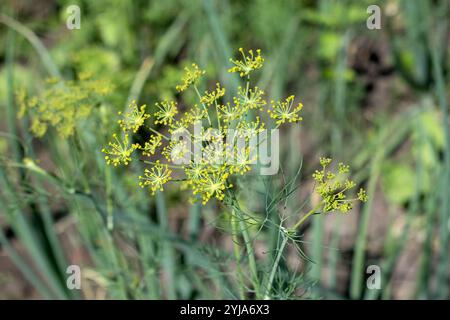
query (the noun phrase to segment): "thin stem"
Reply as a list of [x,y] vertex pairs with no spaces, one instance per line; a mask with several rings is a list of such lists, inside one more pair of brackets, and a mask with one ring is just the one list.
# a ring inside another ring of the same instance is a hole
[[114,222],[113,205],[112,184],[112,177],[111,166],[106,166],[104,174],[105,174],[105,178],[106,198],[106,204],[107,218],[106,216],[107,222],[107,229],[111,232],[114,228]]
[[217,100],[214,101],[215,105],[216,114],[218,126],[219,131],[221,131],[221,124],[220,120],[218,107]]
[[137,98],[139,97],[142,91],[142,89],[152,70],[155,63],[155,60],[150,57],[146,57],[143,61],[135,78],[132,84],[127,101],[127,107],[134,100],[138,100]]
[[[158,163],[149,161],[143,160],[139,160],[142,162],[146,164],[157,165],[157,164]],[[168,167],[176,169],[184,169],[180,166],[176,165],[169,165],[167,164]]]
[[249,87],[250,83],[250,75],[248,75],[247,78],[246,84],[246,88],[245,95],[246,93],[246,98],[248,98]]
[[203,102],[201,102],[201,95],[196,85],[194,84],[193,86],[199,99],[201,104],[206,112],[208,119],[209,125],[212,126],[212,123],[210,118],[209,113],[207,108]]
[[[175,250],[171,242],[165,240],[162,246],[162,252],[163,258],[161,263],[165,273],[166,273],[166,277],[165,282],[167,286],[166,289],[167,298],[170,300],[175,300],[177,296],[176,293],[176,287],[175,283],[176,279],[176,261]],[[167,207],[164,194],[161,192],[157,192],[156,197],[156,206],[158,218],[161,228],[165,232],[170,232],[169,222],[168,217]]]
[[149,130],[156,134],[161,136],[164,139],[168,141],[170,141],[170,139],[165,135],[157,131],[150,127],[148,127]]
[[240,251],[238,235],[237,236],[238,230],[238,225],[234,214],[233,212],[230,222],[232,230],[233,251],[236,262],[237,280],[238,278],[239,286],[239,291],[240,299],[244,300],[245,298],[245,291],[244,293],[245,285],[242,270],[240,263],[241,258],[240,257]]
[[264,296],[264,299],[270,299],[270,292],[272,288],[274,278],[280,262],[282,256],[285,248],[289,239],[289,233],[294,233],[311,215],[315,214],[318,209],[323,205],[323,200],[311,210],[302,217],[290,230],[286,230],[281,226],[283,240],[279,248],[278,248],[276,257],[270,273],[269,278]]
[[31,45],[35,48],[43,63],[49,73],[54,77],[60,79],[61,75],[58,69],[51,58],[50,54],[41,41],[34,32],[13,18],[3,14],[0,14],[0,23],[1,23],[16,31],[28,40]]
[[[440,243],[439,264],[437,270],[438,287],[437,290],[437,298],[444,299],[448,297],[448,285],[446,285],[448,277],[449,261],[448,247],[450,238],[448,230],[448,223],[450,215],[450,204],[448,194],[450,175],[450,131],[448,123],[448,106],[446,94],[446,86],[443,71],[443,60],[441,52],[438,52],[438,48],[434,44],[431,57],[433,69],[433,75],[436,82],[436,92],[442,116],[445,148],[444,147],[443,162],[441,200],[442,205],[440,211],[440,222],[439,239]],[[437,43],[440,39],[444,39],[446,24],[442,24],[437,27],[436,33],[436,37],[432,43]],[[444,6],[442,12],[447,12]]]
[[316,213],[317,210],[323,205],[323,201],[322,201],[312,209],[297,222],[291,229],[293,231],[299,230],[297,229],[305,222],[308,217]]
[[276,257],[272,267],[264,296],[264,299],[270,299],[270,293],[272,288],[273,282],[276,272],[278,269],[279,263],[283,254],[286,245],[289,238],[285,233],[284,229],[282,233],[283,240],[279,248],[278,248]]
[[248,228],[245,222],[237,200],[234,194],[231,193],[230,196],[233,213],[238,219],[240,231],[242,234],[247,253],[247,258],[248,258],[252,281],[254,287],[256,299],[260,298],[260,288],[257,269],[256,261],[251,239],[248,230]]
[[248,232],[247,226],[240,210],[235,210],[235,214],[236,213],[239,220],[239,227],[243,237],[247,253],[247,256],[249,263],[250,270],[252,278],[252,282],[254,287],[255,293],[256,298],[259,298],[259,283],[257,270],[256,261],[252,244],[252,241]]

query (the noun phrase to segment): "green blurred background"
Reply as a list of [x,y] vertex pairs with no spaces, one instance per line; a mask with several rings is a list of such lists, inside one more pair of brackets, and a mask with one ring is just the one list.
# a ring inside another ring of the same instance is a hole
[[[296,211],[312,188],[311,174],[317,167],[318,156],[327,155],[351,165],[358,184],[366,187],[371,200],[347,215],[316,216],[304,229],[302,247],[312,262],[303,259],[292,250],[283,264],[288,281],[292,273],[300,274],[292,288],[281,285],[278,298],[371,299],[449,299],[450,161],[448,109],[449,75],[449,2],[445,0],[362,1],[304,0],[176,0],[152,1],[98,0],[94,1],[2,0],[0,7],[0,164],[0,298],[127,298],[176,299],[235,298],[230,273],[230,235],[220,227],[227,210],[215,203],[203,208],[189,204],[175,189],[155,200],[136,187],[136,175],[106,168],[99,150],[109,134],[104,128],[115,127],[115,114],[134,98],[150,106],[158,100],[174,98],[174,88],[182,74],[182,67],[194,61],[207,71],[208,77],[231,85],[238,80],[226,72],[238,48],[261,48],[266,61],[264,69],[258,73],[257,84],[267,92],[269,101],[294,93],[304,104],[303,123],[282,132],[282,169],[290,177],[303,165],[296,196],[289,199],[286,210]],[[100,103],[99,111],[109,115],[83,122],[81,133],[75,139],[60,139],[51,130],[39,140],[29,133],[29,118],[17,119],[18,106],[14,93],[21,89],[36,95],[46,87],[45,80],[51,77],[75,78],[81,72],[91,72],[97,79],[110,82],[116,89]],[[67,264],[79,264],[83,270],[82,291],[66,290],[65,279]],[[274,235],[268,229],[256,243],[258,261],[266,261]],[[370,290],[366,288],[367,268],[370,264],[381,267],[381,290]],[[81,8],[81,29],[69,31],[66,26],[67,7],[74,4]],[[366,25],[368,5],[381,7],[381,29],[369,30]],[[23,157],[35,159],[46,171],[44,175],[20,167]],[[264,199],[256,196],[248,207],[257,209]],[[108,230],[104,220],[114,219],[114,231]]]

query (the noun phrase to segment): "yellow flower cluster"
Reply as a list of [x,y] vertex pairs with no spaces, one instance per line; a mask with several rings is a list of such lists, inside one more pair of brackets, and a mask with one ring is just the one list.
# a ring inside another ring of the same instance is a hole
[[149,169],[145,169],[144,176],[139,176],[139,181],[140,179],[139,185],[143,187],[149,186],[152,194],[155,194],[156,191],[163,191],[163,185],[171,180],[171,176],[172,170],[169,169],[167,163],[166,165],[162,164],[157,160],[153,167]]
[[138,144],[131,144],[129,140],[129,136],[126,132],[119,141],[117,134],[113,134],[113,141],[108,143],[109,148],[103,148],[102,152],[106,154],[105,159],[107,164],[111,164],[115,166],[122,164],[127,165],[131,160],[131,156],[132,152],[140,147]]
[[277,124],[282,124],[286,122],[298,122],[302,120],[302,117],[298,115],[304,106],[300,103],[295,107],[293,107],[294,96],[291,95],[283,101],[275,102],[271,101],[272,108],[268,110],[270,117],[274,119]]
[[[118,122],[120,126],[124,131],[131,130],[136,133],[139,128],[144,124],[145,120],[151,116],[145,113],[146,105],[142,105],[139,109],[135,100],[130,105],[131,110],[123,115],[123,119],[119,120]],[[118,112],[118,115],[122,115],[122,112]]]
[[246,93],[242,87],[238,87],[238,96],[234,98],[234,102],[236,105],[240,105],[244,107],[246,109],[258,109],[262,110],[262,107],[266,106],[266,102],[263,98],[264,94],[266,93],[257,87],[248,89],[248,93],[247,91]]
[[333,160],[329,158],[320,158],[321,170],[317,170],[312,174],[313,178],[316,182],[315,191],[321,198],[320,206],[321,206],[324,213],[335,211],[339,211],[343,213],[346,213],[352,209],[354,202],[358,200],[362,202],[367,202],[367,196],[365,190],[361,188],[357,195],[357,198],[352,199],[348,199],[347,193],[356,186],[356,183],[348,178],[347,177],[350,170],[349,166],[339,162],[337,173],[327,169]]
[[198,79],[204,74],[205,74],[205,71],[199,69],[198,65],[194,63],[189,67],[185,67],[185,74],[182,79],[183,83],[179,85],[176,86],[176,90],[180,92],[183,92],[193,84],[195,84]]
[[[231,104],[223,101],[227,89],[216,83],[215,88],[201,95],[197,85],[204,73],[195,63],[186,69],[181,84],[175,87],[177,91],[182,92],[192,87],[198,99],[197,104],[191,105],[186,111],[180,112],[176,101],[163,101],[155,104],[155,112],[147,115],[145,106],[138,107],[133,101],[130,112],[123,114],[119,123],[123,132],[121,141],[115,136],[109,147],[103,149],[107,162],[116,165],[129,163],[132,152],[138,151],[142,162],[150,166],[139,179],[140,186],[149,188],[152,194],[163,189],[164,184],[172,180],[180,181],[183,187],[190,189],[195,197],[200,196],[204,204],[212,198],[223,200],[227,190],[233,186],[232,181],[235,176],[247,174],[258,157],[247,145],[243,148],[238,148],[233,139],[229,140],[227,136],[229,128],[235,130],[247,143],[266,128],[266,123],[258,116],[250,114],[250,110],[264,110],[267,105],[264,91],[257,87],[250,87],[250,73],[262,67],[264,60],[259,49],[256,56],[251,49],[246,56],[241,48],[240,50],[244,60],[231,60],[236,65],[228,71],[247,76],[245,87],[238,87],[236,96],[230,98]],[[278,103],[281,111],[276,113],[277,127],[286,122],[298,122],[301,118],[299,114],[301,108],[292,108],[294,97],[290,96],[284,101]],[[136,132],[141,127],[145,127],[153,133],[143,144],[130,144],[128,135]],[[174,139],[173,136],[181,136],[197,125],[201,128],[199,135],[189,135],[189,140]],[[168,135],[172,135],[172,140]]]
[[160,147],[162,144],[162,137],[159,135],[152,135],[144,144],[144,146],[140,146],[139,144],[139,149],[142,150],[142,154],[145,156],[150,156],[154,155],[158,147]]
[[81,74],[78,80],[60,81],[53,79],[48,80],[46,88],[39,96],[27,97],[25,90],[21,90],[17,93],[16,97],[19,107],[19,117],[23,117],[27,113],[31,119],[31,132],[38,137],[42,137],[47,131],[48,127],[53,127],[61,137],[67,138],[73,134],[78,121],[88,117],[91,113],[95,105],[99,103],[103,97],[111,93],[113,88],[110,82],[105,79],[93,79],[87,74]]
[[205,90],[205,94],[201,97],[201,103],[203,103],[209,106],[225,95],[225,89],[221,87],[220,83],[216,83],[216,89],[210,92],[206,91]]
[[159,109],[155,114],[156,119],[155,124],[163,124],[165,125],[172,124],[173,121],[178,112],[177,105],[177,103],[173,101],[164,101],[160,103],[156,103],[156,107]]
[[236,72],[240,74],[241,77],[248,76],[253,71],[259,69],[263,66],[264,59],[261,55],[261,49],[256,50],[257,54],[255,57],[253,50],[249,50],[247,56],[244,51],[243,48],[239,48],[239,52],[241,53],[243,59],[241,60],[235,59],[237,60],[230,59],[230,62],[236,65],[227,71],[234,73]]

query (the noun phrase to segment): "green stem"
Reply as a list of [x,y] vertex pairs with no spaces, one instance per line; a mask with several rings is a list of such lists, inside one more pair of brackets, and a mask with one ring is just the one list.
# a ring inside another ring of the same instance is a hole
[[218,107],[217,100],[214,101],[215,105],[216,115],[218,126],[219,131],[221,131],[221,124],[220,120]]
[[206,112],[208,119],[209,125],[212,126],[212,124],[209,114],[208,110],[204,103],[201,102],[201,95],[196,85],[194,84],[193,86],[198,97],[202,106]]
[[168,141],[172,140],[165,135],[157,131],[150,127],[148,127],[149,130],[156,134],[161,136],[164,139]]
[[272,288],[273,282],[276,272],[278,269],[279,263],[283,254],[286,245],[289,238],[285,233],[284,229],[282,235],[283,239],[283,240],[277,252],[276,258],[273,264],[270,274],[268,282],[264,296],[264,299],[270,299],[270,293]]
[[[373,197],[369,197],[369,199],[363,208],[358,229],[359,230],[355,245],[355,252],[353,258],[350,289],[350,295],[351,299],[360,299],[363,289],[363,277],[365,257],[365,251],[367,240],[368,229],[370,217],[372,210]],[[380,149],[378,149],[371,163],[370,176],[367,189],[369,194],[374,195],[376,190],[377,183],[381,172],[381,168],[386,150],[380,145]],[[385,137],[383,134],[380,139],[380,143],[385,140],[381,138]]]
[[283,233],[283,240],[279,248],[278,248],[276,257],[270,273],[269,278],[264,296],[265,300],[270,298],[270,292],[272,288],[274,278],[280,262],[282,256],[285,248],[289,239],[288,234],[292,233],[292,234],[296,232],[307,219],[312,215],[316,213],[319,208],[324,204],[321,202],[303,216],[293,227],[288,230],[282,229]]
[[291,231],[295,231],[299,229],[299,228],[307,219],[307,218],[316,213],[319,208],[323,205],[323,202],[321,202],[312,209],[297,222],[291,229]]
[[[443,299],[448,298],[448,281],[449,259],[448,248],[450,236],[449,237],[448,226],[450,215],[450,203],[448,195],[448,190],[450,186],[450,131],[448,123],[448,106],[446,94],[446,86],[444,76],[442,69],[442,55],[434,45],[431,57],[432,57],[433,75],[436,82],[436,92],[442,116],[444,137],[445,145],[443,159],[442,183],[441,196],[440,226],[439,235],[440,246],[439,263],[437,270],[437,284],[438,282],[437,294],[438,298]],[[439,24],[435,43],[442,39],[446,29],[444,25]]]
[[[175,169],[183,169],[183,167],[179,165],[169,165],[167,164],[168,167]],[[143,163],[153,165],[157,165],[157,163],[155,162],[143,160],[139,160]]]
[[243,237],[247,253],[253,286],[255,291],[255,295],[257,299],[260,298],[260,288],[257,269],[256,261],[254,251],[252,244],[252,241],[249,234],[248,229],[241,211],[238,205],[237,200],[234,195],[232,195],[233,213],[238,219],[240,231]]
[[240,262],[240,251],[238,233],[238,225],[235,216],[234,211],[231,217],[232,238],[233,244],[233,251],[236,262],[237,280],[238,278],[239,286],[239,295],[241,300],[245,300],[245,291],[244,293],[245,285],[242,270]]
[[54,63],[48,51],[40,40],[33,31],[28,28],[16,20],[4,14],[0,14],[0,23],[4,24],[10,28],[14,30],[26,38],[30,43],[36,50],[48,72],[55,78],[61,78],[61,75],[58,69]]
[[[170,301],[176,299],[175,274],[175,268],[176,264],[175,259],[175,251],[173,245],[168,241],[164,241],[162,249],[163,251],[163,259],[162,264],[163,268],[166,273],[167,277],[166,281],[167,285],[167,297]],[[159,222],[161,229],[166,232],[170,231],[168,215],[166,203],[164,194],[161,192],[156,192],[156,206]]]
[[105,170],[105,176],[106,198],[107,224],[107,230],[112,231],[114,227],[114,222],[113,205],[112,184],[112,178],[111,167],[106,165]]

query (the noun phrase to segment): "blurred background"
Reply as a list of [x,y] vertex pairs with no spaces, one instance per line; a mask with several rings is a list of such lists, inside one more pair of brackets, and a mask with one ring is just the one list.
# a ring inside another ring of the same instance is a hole
[[[268,101],[294,94],[305,105],[301,124],[282,131],[282,171],[287,176],[293,176],[302,164],[296,195],[288,200],[284,209],[294,213],[312,191],[311,173],[318,168],[318,157],[324,155],[350,164],[357,184],[367,189],[370,200],[346,215],[336,214],[315,217],[302,230],[302,248],[311,261],[301,258],[295,250],[290,250],[283,265],[287,278],[294,271],[302,275],[294,291],[297,297],[331,299],[449,299],[450,161],[448,108],[449,76],[449,2],[445,0],[316,0],[219,0],[177,0],[151,1],[99,0],[93,1],[1,0],[0,12],[0,299],[34,298],[229,299],[234,297],[229,275],[231,239],[223,224],[227,209],[214,202],[205,207],[188,204],[187,199],[175,188],[156,200],[137,187],[135,171],[106,169],[100,150],[116,126],[116,114],[133,99],[150,106],[162,99],[172,99],[184,66],[194,61],[207,71],[209,80],[232,84],[239,80],[226,72],[238,48],[262,50],[266,64],[254,80],[266,92]],[[21,90],[33,97],[47,91],[49,78],[75,79],[83,72],[90,73],[97,80],[114,88],[109,94],[94,101],[99,112],[81,122],[77,137],[63,139],[52,129],[39,138],[29,131],[32,121],[28,115],[19,119],[20,107],[17,93]],[[274,236],[269,228],[255,241],[257,260],[266,262]],[[82,268],[82,290],[68,290],[66,286],[66,268],[71,263]],[[370,265],[380,266],[381,286],[379,290],[369,290],[366,285]],[[67,29],[67,7],[78,4],[80,11],[80,29]],[[381,10],[381,28],[372,30],[367,27],[369,5],[377,5]],[[263,202],[263,196],[256,196],[247,208],[258,208]],[[279,298],[292,298],[287,289],[280,291]],[[108,230],[105,220],[114,225]]]

